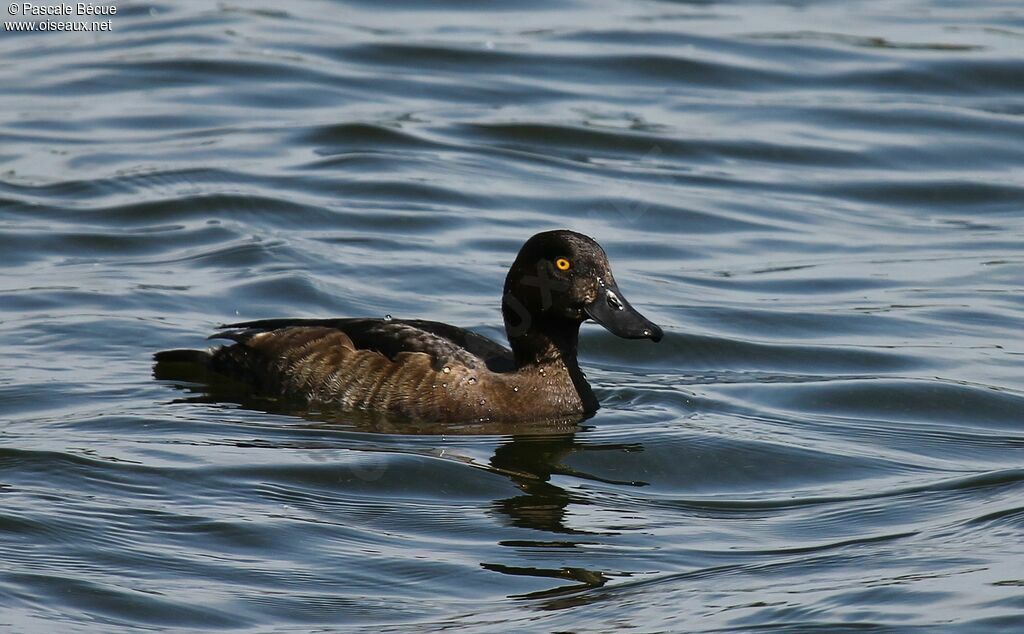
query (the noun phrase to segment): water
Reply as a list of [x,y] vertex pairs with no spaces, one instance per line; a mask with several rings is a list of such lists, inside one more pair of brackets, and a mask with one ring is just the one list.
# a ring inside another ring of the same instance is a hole
[[[307,2],[286,3],[118,2],[110,33],[4,33],[0,41],[0,500],[0,627],[21,632],[105,632],[132,629],[290,631],[380,630],[575,631],[843,630],[1020,631],[1024,626],[1024,142],[1024,6],[1003,1],[745,2]],[[228,402],[151,378],[151,354],[165,348],[200,347],[217,323],[264,317],[393,315],[449,321],[501,339],[498,303],[504,272],[526,236],[553,227],[571,227],[603,242],[626,297],[667,332],[661,344],[619,340],[594,325],[583,328],[582,360],[604,409],[578,426],[453,426],[392,423]]]

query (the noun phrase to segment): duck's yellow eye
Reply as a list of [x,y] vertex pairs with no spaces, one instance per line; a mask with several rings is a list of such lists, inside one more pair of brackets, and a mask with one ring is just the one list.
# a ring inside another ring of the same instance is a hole
[[555,260],[556,268],[561,271],[566,271],[571,268],[571,264],[569,260],[565,258],[559,258]]

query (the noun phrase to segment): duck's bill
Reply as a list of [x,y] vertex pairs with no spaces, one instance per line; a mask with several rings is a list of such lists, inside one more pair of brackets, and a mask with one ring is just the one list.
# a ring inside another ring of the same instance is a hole
[[589,317],[612,333],[620,337],[633,339],[648,338],[656,342],[661,340],[663,334],[661,328],[644,317],[629,304],[618,289],[615,284],[603,286],[596,299],[584,307],[584,311]]

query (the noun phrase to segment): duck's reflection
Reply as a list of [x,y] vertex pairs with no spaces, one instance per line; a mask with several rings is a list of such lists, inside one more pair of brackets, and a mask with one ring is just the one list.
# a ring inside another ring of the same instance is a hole
[[[199,383],[163,375],[157,370],[157,379],[170,379],[173,386],[190,394],[174,402],[233,404],[260,412],[298,416],[305,420],[307,428],[345,428],[360,432],[391,435],[498,436],[503,438],[486,464],[445,449],[445,456],[507,477],[520,490],[519,494],[492,502],[491,507],[495,515],[509,525],[543,532],[536,540],[520,539],[501,542],[504,547],[566,549],[578,547],[577,539],[584,536],[610,535],[612,531],[570,526],[570,506],[590,506],[590,500],[553,482],[559,476],[631,487],[646,486],[646,482],[610,479],[572,467],[567,462],[573,455],[596,451],[629,452],[642,451],[642,445],[625,443],[599,444],[581,441],[578,436],[585,437],[585,418],[511,423],[478,422],[458,425],[396,420],[360,412],[310,409],[308,405],[295,405],[253,396],[244,387],[228,381]],[[528,598],[557,597],[604,585],[610,578],[603,572],[575,567],[546,568],[513,566],[481,561],[482,568],[508,575],[568,580],[574,583],[521,596]],[[560,539],[549,539],[553,534],[561,535]]]
[[566,510],[570,504],[590,504],[583,496],[575,496],[565,489],[551,482],[552,476],[564,475],[582,479],[631,486],[645,486],[644,482],[611,480],[567,466],[564,461],[573,454],[588,451],[637,451],[642,447],[632,444],[594,444],[578,442],[574,432],[549,435],[519,434],[511,436],[508,441],[496,448],[490,462],[492,469],[509,477],[524,494],[495,502],[494,507],[498,512],[510,518],[512,525],[549,532],[568,534],[587,534],[592,531],[570,527],[566,521]]
[[[639,451],[642,447],[630,444],[594,444],[578,442],[575,431],[551,435],[514,435],[496,449],[490,461],[492,469],[508,476],[521,491],[521,495],[495,501],[491,506],[498,514],[507,517],[514,526],[565,535],[595,535],[598,531],[572,527],[567,520],[570,505],[589,505],[589,500],[553,483],[552,476],[564,475],[582,479],[632,486],[645,486],[643,481],[614,481],[567,466],[566,461],[572,454],[588,451]],[[481,562],[483,569],[515,576],[529,576],[550,579],[568,580],[573,583],[522,595],[517,598],[537,599],[561,597],[605,585],[610,579],[604,572],[578,567],[549,568],[514,566],[497,563]],[[551,540],[545,535],[543,539],[504,541],[502,545],[517,548],[537,548],[560,549],[575,548],[578,544],[574,537]]]

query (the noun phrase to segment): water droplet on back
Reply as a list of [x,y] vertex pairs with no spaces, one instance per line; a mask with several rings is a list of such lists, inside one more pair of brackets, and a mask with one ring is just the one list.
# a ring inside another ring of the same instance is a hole
[[451,372],[451,368],[447,366],[444,366],[442,370],[443,373],[447,374]]
[[386,314],[383,320],[387,322],[392,320],[393,318],[391,314]]

